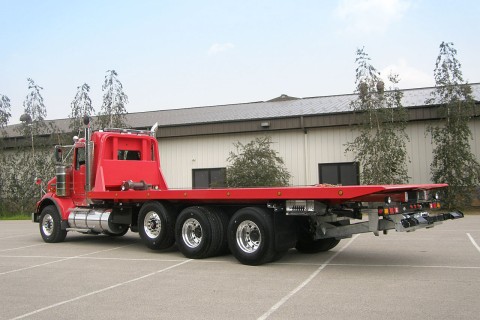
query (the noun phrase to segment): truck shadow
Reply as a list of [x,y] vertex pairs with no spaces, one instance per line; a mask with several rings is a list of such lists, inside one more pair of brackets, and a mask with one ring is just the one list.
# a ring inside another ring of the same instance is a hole
[[64,242],[66,244],[70,243],[73,244],[91,245],[94,246],[101,245],[104,247],[110,245],[113,247],[124,246],[129,246],[145,252],[157,253],[161,253],[178,252],[176,244],[169,248],[161,250],[152,250],[146,247],[142,242],[138,234],[136,233],[129,232],[123,236],[112,236],[100,234],[96,235],[97,234],[84,234],[76,233],[68,234]]
[[307,264],[316,264],[321,265],[326,263],[330,266],[336,266],[340,267],[344,266],[349,267],[384,267],[407,266],[422,266],[429,255],[429,251],[423,251],[413,250],[410,252],[387,251],[383,252],[378,251],[370,252],[359,252],[345,251],[340,254],[330,261],[328,260],[337,252],[335,249],[330,251],[313,254],[307,254],[301,253],[294,249],[290,249],[288,253],[277,263]]

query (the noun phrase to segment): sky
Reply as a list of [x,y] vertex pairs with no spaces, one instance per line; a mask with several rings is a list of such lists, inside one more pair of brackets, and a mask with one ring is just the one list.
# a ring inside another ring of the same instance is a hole
[[96,112],[100,111],[102,100],[102,86],[107,70],[115,70],[129,99],[126,109],[129,113],[271,100],[283,94],[298,97],[324,96],[353,93],[355,88],[355,56],[357,49],[363,48],[371,58],[371,62],[385,80],[390,72],[397,73],[401,80],[398,86],[403,89],[434,86],[433,72],[441,41],[453,42],[465,80],[471,83],[480,83],[480,22],[480,0],[225,0],[155,0],[115,1],[89,0],[0,0],[0,95],[6,95],[11,101],[11,124],[17,123],[24,112],[23,102],[28,92],[28,77],[41,87],[48,119],[67,118],[78,87],[85,83],[91,87],[90,94]]

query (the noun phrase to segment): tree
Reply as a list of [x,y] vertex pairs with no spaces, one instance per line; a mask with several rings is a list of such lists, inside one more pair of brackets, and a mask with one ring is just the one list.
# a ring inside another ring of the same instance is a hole
[[266,136],[261,138],[256,138],[245,145],[239,142],[234,143],[237,152],[230,152],[228,160],[231,164],[227,169],[227,173],[226,182],[229,187],[253,187],[276,186],[287,186],[291,176],[285,166],[282,158],[277,155],[277,152],[271,149],[272,139]]
[[2,128],[6,126],[11,116],[10,112],[9,112],[11,108],[10,100],[6,95],[0,94],[0,128]]
[[101,90],[104,91],[103,102],[99,116],[100,127],[118,127],[118,128],[127,126],[125,116],[127,114],[125,106],[128,102],[128,96],[123,91],[123,87],[121,83],[118,79],[118,73],[114,70],[108,70]]
[[[46,126],[44,120],[47,114],[46,108],[44,104],[44,100],[40,92],[43,88],[39,86],[30,78],[28,78],[28,90],[30,90],[25,99],[23,103],[24,109],[24,114],[20,120],[24,123],[23,130],[25,136],[32,135],[37,135],[43,133],[42,131],[46,129]],[[29,126],[30,130],[27,129]]]
[[[42,151],[38,149],[43,146],[43,143],[39,143],[39,139],[34,138],[46,133],[52,133],[54,126],[47,126],[44,120],[47,114],[46,108],[44,104],[44,100],[40,92],[43,88],[38,85],[30,78],[27,78],[29,91],[23,103],[24,109],[24,114],[19,118],[23,125],[18,129],[24,136],[26,141],[31,140],[31,156],[26,152],[16,154],[15,162],[11,161],[14,173],[22,170],[27,171],[17,175],[19,176],[11,181],[17,181],[21,184],[32,185],[35,179],[40,177],[51,176],[51,174],[46,175],[42,168],[46,166],[51,171],[52,167],[45,164],[45,158]],[[23,161],[29,165],[22,167],[18,161]],[[32,196],[32,194],[26,194],[27,198]],[[32,177],[28,178],[29,174]],[[21,147],[17,150],[20,151]]]
[[85,83],[81,86],[77,86],[77,92],[74,99],[71,104],[71,108],[70,121],[69,128],[74,132],[80,133],[83,127],[83,116],[87,115],[90,116],[94,114],[94,110],[89,94],[90,88],[88,84]]
[[34,183],[37,178],[47,179],[52,177],[55,171],[54,164],[51,158],[51,149],[37,149],[36,158],[32,158],[29,148],[16,148],[15,152],[10,152],[0,155],[0,165],[2,168],[0,175],[2,179],[2,187],[0,190],[0,197],[4,206],[4,210],[10,213],[27,213],[34,209],[34,205],[40,196],[39,186]]
[[452,43],[441,42],[440,51],[436,61],[434,72],[435,84],[435,89],[432,93],[431,98],[426,101],[427,104],[439,105],[438,113],[441,120],[427,129],[431,135],[434,146],[431,170],[432,180],[436,183],[449,183],[448,191],[444,195],[444,200],[448,207],[462,207],[470,205],[473,191],[480,181],[480,165],[471,151],[471,147],[469,143],[472,138],[472,134],[468,126],[468,121],[474,113],[475,104],[470,85],[464,81],[460,62],[456,59],[457,52]]
[[[32,211],[40,193],[39,186],[35,184],[36,178],[48,179],[55,174],[55,164],[51,158],[51,145],[58,144],[66,144],[65,137],[54,124],[45,124],[46,110],[41,92],[43,88],[35,84],[32,79],[28,79],[28,93],[23,104],[25,113],[21,116],[22,126],[18,126],[17,132],[24,135],[24,139],[17,139],[10,141],[8,150],[0,145],[0,191],[0,214],[13,213],[26,213]],[[9,100],[0,97],[2,108],[9,105]],[[50,134],[40,137],[44,133]],[[10,118],[7,106],[7,113]]]
[[407,114],[401,103],[403,93],[398,89],[399,77],[394,74],[389,75],[388,79],[392,85],[389,91],[384,91],[384,83],[380,77],[380,73],[371,65],[369,55],[362,49],[357,49],[356,87],[357,99],[352,102],[352,108],[357,115],[359,135],[353,141],[346,144],[346,152],[354,152],[355,160],[359,162],[361,167],[361,183],[366,184],[399,184],[408,182],[406,142],[408,137],[405,131]]
[[[3,128],[7,125],[9,120],[11,116],[10,111],[11,107],[10,103],[10,99],[5,95],[0,94],[0,130],[2,135],[5,134]],[[0,215],[4,209],[4,195],[3,197],[5,186],[4,188],[5,182],[4,177],[6,169],[2,162],[3,158],[3,154],[4,142],[2,138],[0,141],[0,162],[2,170],[0,170]]]

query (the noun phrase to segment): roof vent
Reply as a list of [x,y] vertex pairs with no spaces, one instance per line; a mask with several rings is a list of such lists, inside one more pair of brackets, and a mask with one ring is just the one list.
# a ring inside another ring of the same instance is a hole
[[273,99],[266,101],[269,102],[285,101],[292,100],[296,100],[301,98],[293,97],[289,96],[285,94],[281,94],[280,96]]

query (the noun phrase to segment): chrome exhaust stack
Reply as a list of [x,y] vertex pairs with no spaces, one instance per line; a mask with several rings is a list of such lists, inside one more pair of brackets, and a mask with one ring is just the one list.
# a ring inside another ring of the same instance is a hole
[[70,195],[68,184],[69,184],[67,172],[66,166],[63,162],[63,154],[62,156],[63,151],[62,146],[56,145],[55,148],[55,158],[56,162],[55,166],[56,180],[57,178],[56,185],[56,192],[57,196],[62,197],[66,197]]
[[150,135],[154,137],[156,137],[156,136],[158,129],[158,122],[156,122],[152,127],[150,130]]
[[91,134],[90,121],[90,117],[86,115],[85,115],[83,119],[83,122],[85,126],[85,159],[86,163],[85,174],[85,192],[87,192],[91,191],[91,182],[92,160],[92,144],[90,140]]

